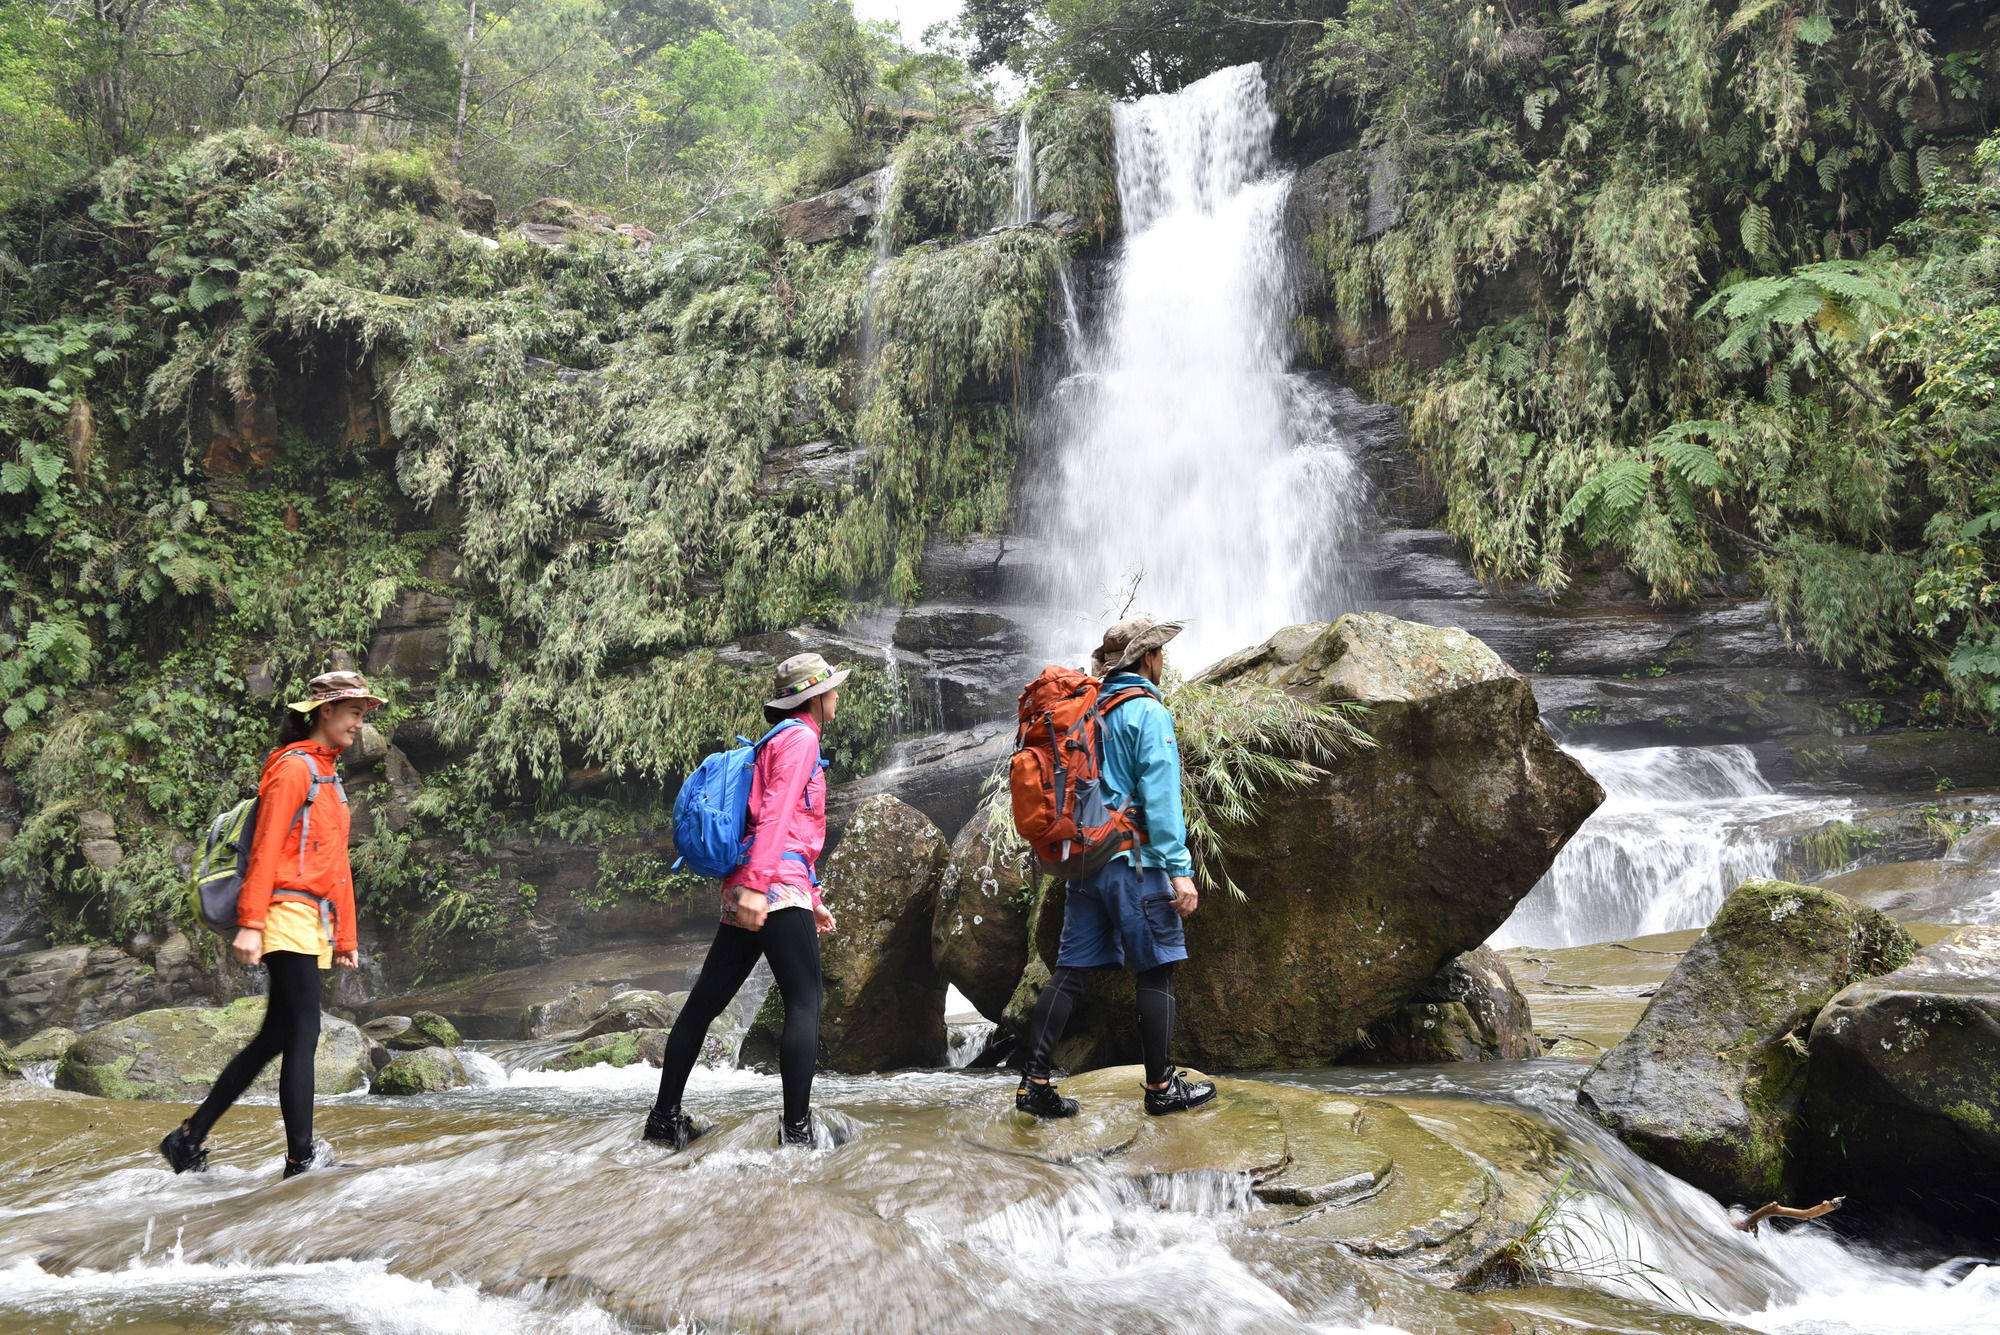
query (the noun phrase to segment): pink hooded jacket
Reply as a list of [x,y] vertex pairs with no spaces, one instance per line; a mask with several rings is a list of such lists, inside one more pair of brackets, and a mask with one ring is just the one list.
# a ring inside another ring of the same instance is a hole
[[738,887],[768,892],[775,884],[809,887],[814,907],[822,900],[813,870],[825,843],[825,779],[820,760],[820,729],[809,713],[796,716],[803,726],[784,728],[758,751],[748,803],[753,834],[749,860],[723,880],[725,893]]

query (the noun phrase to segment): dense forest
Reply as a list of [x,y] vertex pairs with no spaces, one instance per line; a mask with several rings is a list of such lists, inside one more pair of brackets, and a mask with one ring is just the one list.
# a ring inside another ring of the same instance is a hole
[[[918,51],[837,0],[193,0],[58,0],[0,8],[0,753],[23,812],[0,867],[40,898],[59,936],[110,937],[178,913],[190,836],[256,772],[281,697],[338,652],[362,661],[377,630],[444,609],[428,661],[370,664],[396,743],[425,762],[421,791],[356,851],[363,896],[419,933],[526,912],[421,855],[427,834],[476,848],[504,827],[603,841],[657,820],[662,786],[754,718],[759,677],[726,652],[738,638],[917,596],[926,536],[1004,529],[1016,492],[1023,396],[1062,266],[1116,242],[1111,99],[1173,89],[1229,64],[1262,60],[1280,107],[1284,148],[1319,201],[1307,247],[1321,292],[1299,320],[1302,349],[1397,407],[1480,573],[1561,593],[1582,573],[1626,566],[1662,601],[1691,599],[1736,576],[1769,594],[1802,647],[1916,700],[1912,720],[1987,726],[2000,714],[2000,182],[2000,28],[1977,5],[1696,0],[1208,4],[1201,0],[976,0]],[[888,167],[872,228],[807,245],[777,210]],[[843,713],[839,774],[865,772],[903,706],[897,682],[863,671]],[[836,483],[775,486],[770,459],[827,440],[859,461]],[[1045,225],[1006,228],[1016,116],[1034,125],[1033,185]],[[116,812],[124,855],[108,867],[76,852],[80,813]],[[603,895],[672,893],[658,858],[607,867]]]

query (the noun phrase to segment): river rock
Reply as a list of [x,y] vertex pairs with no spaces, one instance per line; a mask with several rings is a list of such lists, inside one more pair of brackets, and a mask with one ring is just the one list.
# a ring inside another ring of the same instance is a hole
[[931,937],[932,960],[944,982],[957,987],[987,1019],[999,1022],[1027,961],[1030,896],[1030,852],[1014,833],[1008,816],[983,806],[958,834],[939,880]]
[[1343,1059],[1358,1064],[1413,1064],[1534,1058],[1543,1056],[1542,1045],[1533,1030],[1529,1006],[1503,960],[1488,947],[1483,946],[1455,957],[1418,990],[1414,998],[1370,1026],[1366,1040]]
[[604,1063],[619,1069],[642,1061],[655,1067],[662,1065],[668,1033],[666,1029],[650,1028],[607,1033],[582,1040],[546,1062],[543,1069],[574,1070]]
[[1857,1202],[1908,1207],[1923,1215],[1954,1214],[1961,1222],[1990,1229],[2000,1197],[2000,926],[1963,927],[1890,973],[1850,984],[1825,1006],[1812,1026],[1805,1110],[1812,1189],[1857,1197]]
[[4,1060],[8,1074],[19,1074],[23,1068],[31,1064],[60,1061],[79,1038],[75,1031],[61,1027],[51,1027],[4,1049]]
[[1800,1184],[1795,1143],[1807,1073],[1807,1037],[1821,1008],[1847,985],[1908,963],[1917,943],[1887,916],[1824,890],[1774,881],[1752,881],[1737,889],[1665,981],[1629,1036],[1598,1061],[1579,1091],[1578,1101],[1643,1156],[1720,1199],[1756,1204],[1793,1199]]
[[148,1010],[207,998],[226,999],[230,988],[221,970],[207,966],[190,938],[177,930],[166,937],[147,960],[113,946],[72,945],[25,953],[0,960],[0,1037],[23,1037],[53,1026],[83,1031]]
[[[204,1097],[223,1067],[255,1034],[263,1022],[266,1002],[253,996],[220,1008],[166,1008],[143,1013],[84,1033],[64,1056],[56,1076],[56,1088],[111,1098],[195,1102]],[[320,1036],[315,1054],[315,1091],[320,1094],[344,1093],[367,1086],[367,1041],[352,1023],[322,1014]],[[281,1063],[273,1061],[250,1088],[256,1093],[275,1094]]]
[[[950,850],[944,837],[922,813],[885,793],[860,805],[823,874],[823,899],[840,928],[820,941],[825,992],[820,1025],[820,1065],[825,1070],[854,1073],[943,1064],[948,1047],[943,1015],[947,987],[931,960],[931,935],[938,879]],[[779,989],[773,985],[743,1041],[743,1062],[775,1065],[784,1012]]]
[[607,989],[573,985],[564,996],[531,1004],[523,1009],[520,1020],[520,1038],[540,1039],[581,1030],[602,1011],[612,995]]
[[[1355,701],[1368,706],[1362,723],[1378,745],[1325,764],[1323,775],[1299,791],[1271,795],[1255,827],[1224,832],[1222,852],[1245,899],[1211,891],[1187,923],[1188,961],[1179,967],[1178,1058],[1214,1069],[1271,1068],[1329,1063],[1363,1042],[1369,1026],[1407,1002],[1453,957],[1480,945],[1508,916],[1603,796],[1595,780],[1557,746],[1539,720],[1529,684],[1467,634],[1363,612],[1326,624],[1288,626],[1264,644],[1220,661],[1203,678],[1216,686],[1256,683],[1320,702]],[[1056,1061],[1073,1070],[1137,1056],[1129,973],[1092,981]],[[1048,882],[1037,899],[1030,962],[1007,1012],[1009,1025],[1022,1026],[1057,951],[1062,883]]]
[[380,1016],[362,1025],[362,1032],[373,1041],[395,1051],[413,1051],[431,1047],[456,1048],[462,1040],[456,1028],[447,1020],[433,1012],[419,1011],[411,1016]]
[[439,1046],[427,1046],[401,1052],[377,1072],[371,1090],[378,1095],[399,1096],[432,1092],[459,1087],[468,1083],[468,1077],[457,1055],[447,1048]]
[[648,989],[635,989],[616,993],[576,1036],[581,1039],[648,1029],[670,1029],[680,1010],[682,1004],[657,991]]

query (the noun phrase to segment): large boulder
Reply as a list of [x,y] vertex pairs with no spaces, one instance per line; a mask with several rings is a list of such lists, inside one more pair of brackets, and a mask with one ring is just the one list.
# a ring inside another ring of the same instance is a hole
[[6,1069],[6,1074],[22,1074],[26,1067],[48,1063],[59,1063],[80,1037],[72,1030],[58,1026],[45,1029],[11,1046],[4,1049],[4,1060],[0,1062]]
[[[943,835],[922,813],[886,793],[863,802],[852,818],[823,876],[823,901],[837,920],[839,930],[821,940],[825,992],[820,1027],[820,1066],[833,1072],[858,1073],[944,1063],[948,1045],[943,1016],[947,986],[932,963],[931,936],[937,882],[950,849]],[[740,1057],[745,1063],[775,1064],[783,1014],[780,990],[773,985],[744,1040]]]
[[[1376,745],[1324,764],[1322,775],[1299,790],[1267,795],[1261,819],[1248,828],[1222,830],[1220,851],[1244,898],[1212,891],[1187,923],[1188,961],[1179,967],[1177,1058],[1214,1069],[1267,1068],[1329,1063],[1363,1042],[1369,1026],[1410,1000],[1452,958],[1479,945],[1507,918],[1604,795],[1593,778],[1559,748],[1540,722],[1530,685],[1468,634],[1364,613],[1282,630],[1263,645],[1222,660],[1202,680],[1217,686],[1261,684],[1316,702],[1359,702]],[[1137,1057],[1128,973],[1093,981],[1056,1061],[1074,1070]],[[1010,1025],[1021,1024],[1057,951],[1062,884],[1047,883],[1033,911],[1032,957],[1007,1011]]]
[[[205,1096],[226,1063],[248,1043],[262,1025],[266,1006],[264,998],[245,998],[222,1008],[167,1008],[147,1012],[86,1032],[66,1052],[56,1074],[56,1088],[111,1098],[196,1102]],[[324,1014],[314,1064],[316,1093],[344,1093],[367,1087],[367,1040],[353,1024]],[[281,1064],[274,1060],[251,1086],[253,1092],[275,1095]]]
[[[0,1038],[21,1038],[53,1025],[83,1031],[148,1010],[204,999],[227,999],[229,989],[222,973],[204,960],[202,950],[183,933],[173,932],[158,944],[138,953],[113,946],[72,945],[18,954],[0,961]],[[217,953],[211,941],[209,955]]]
[[1814,1188],[1854,1196],[1858,1202],[1911,1207],[1924,1214],[1956,1214],[1964,1223],[1991,1228],[2000,1194],[2000,926],[1963,927],[1889,974],[1850,984],[1825,1006],[1812,1026],[1806,1091],[1807,1155]]
[[1363,1064],[1414,1064],[1536,1058],[1543,1055],[1542,1045],[1534,1033],[1529,1006],[1503,960],[1487,946],[1456,956],[1418,990],[1414,998],[1370,1026],[1365,1041],[1347,1054],[1346,1061]]
[[415,1051],[431,1047],[450,1048],[459,1046],[462,1040],[456,1028],[448,1021],[434,1012],[420,1010],[411,1016],[386,1015],[375,1018],[362,1026],[362,1032],[371,1040],[393,1051]]
[[1028,919],[1031,905],[1030,854],[1004,815],[982,806],[958,834],[939,880],[931,937],[932,959],[943,981],[958,988],[987,1019],[999,1021],[1027,963]]
[[1808,1035],[1821,1008],[1847,985],[1908,963],[1917,946],[1908,933],[1885,915],[1825,890],[1774,881],[1749,881],[1737,890],[1662,985],[1630,1035],[1600,1060],[1579,1089],[1578,1101],[1640,1154],[1719,1198],[1756,1204],[1795,1197],[1799,1184],[1795,1141],[1807,1076]]
[[576,1037],[585,1038],[650,1029],[666,1030],[671,1028],[685,1000],[685,994],[678,994],[679,1001],[652,989],[635,989],[617,993],[588,1023]]

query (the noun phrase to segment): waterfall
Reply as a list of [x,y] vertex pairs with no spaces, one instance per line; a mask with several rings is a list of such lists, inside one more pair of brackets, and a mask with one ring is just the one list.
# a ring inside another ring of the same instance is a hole
[[1283,624],[1342,611],[1341,552],[1361,529],[1366,489],[1323,383],[1293,371],[1295,302],[1282,223],[1290,177],[1274,168],[1270,145],[1275,119],[1258,66],[1221,70],[1181,91],[1121,105],[1115,110],[1117,183],[1126,231],[1105,299],[1035,427],[1036,440],[1055,457],[1041,472],[1046,491],[1030,499],[1030,527],[1048,551],[1040,602],[1057,611],[1047,633],[1053,651],[1077,660],[1125,605],[1190,623],[1172,655],[1183,672],[1262,640]]
[[1724,900],[1745,878],[1779,875],[1796,838],[1852,810],[1847,799],[1777,794],[1763,778],[1749,749],[1741,746],[1659,747],[1617,751],[1572,747],[1570,753],[1605,787],[1606,800],[1563,849],[1549,871],[1491,940],[1491,945],[1553,947],[1621,939],[1706,925]]
[[1034,165],[1028,112],[1025,106],[1021,109],[1012,174],[1012,198],[1010,225],[1027,226],[1034,222]]

